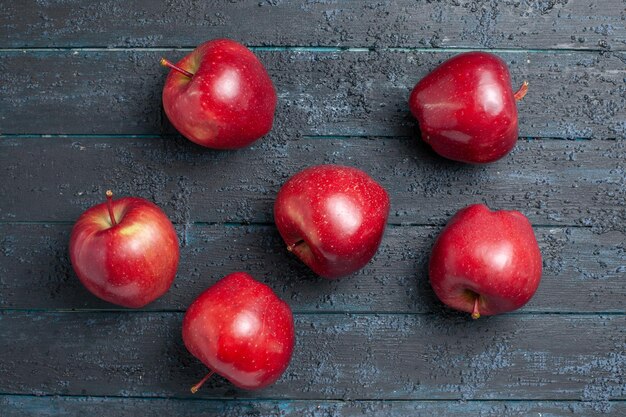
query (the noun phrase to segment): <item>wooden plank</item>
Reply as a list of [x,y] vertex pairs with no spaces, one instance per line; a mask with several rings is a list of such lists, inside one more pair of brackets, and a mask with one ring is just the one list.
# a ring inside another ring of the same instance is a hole
[[[441,313],[445,309],[435,297],[428,283],[427,264],[431,247],[439,227],[389,227],[376,257],[359,273],[338,281],[329,281],[316,277],[294,257],[287,253],[282,240],[273,226],[196,226],[181,231],[181,240],[186,242],[181,254],[181,263],[175,283],[167,294],[145,309],[155,311],[184,311],[200,292],[228,273],[239,270],[247,271],[270,286],[298,312],[352,312]],[[626,271],[626,234],[618,232],[598,234],[587,228],[542,228],[536,229],[544,260],[544,274],[537,295],[519,312],[625,312],[626,283],[623,278]],[[0,224],[0,309],[109,309],[117,307],[100,300],[88,293],[75,276],[68,261],[67,248],[71,225]]]
[[317,416],[352,417],[371,415],[390,417],[402,417],[410,415],[417,417],[444,416],[448,417],[487,416],[510,417],[548,416],[553,417],[578,416],[623,416],[626,412],[626,403],[622,402],[496,401],[483,402],[477,401],[460,402],[456,401],[339,401],[317,400],[282,401],[226,400],[200,400],[188,401],[176,399],[120,398],[90,397],[43,397],[0,395],[0,407],[6,417],[56,416],[71,417],[83,417],[87,415],[105,415],[109,417],[134,417],[140,414],[146,417],[159,417],[173,415],[203,417],[225,416],[240,417],[286,417]]
[[203,149],[184,140],[146,138],[6,138],[0,142],[0,165],[4,181],[0,182],[0,195],[11,196],[0,203],[0,221],[74,221],[85,208],[102,201],[105,190],[111,188],[119,195],[137,195],[156,201],[177,223],[206,222],[271,222],[275,194],[287,178],[304,167],[320,163],[335,163],[356,166],[368,172],[388,190],[391,198],[391,223],[444,224],[452,214],[465,205],[484,201],[493,208],[522,210],[534,224],[591,225],[603,230],[626,230],[626,178],[624,171],[626,156],[626,141],[520,141],[512,154],[492,165],[472,166],[450,162],[436,155],[421,141],[413,139],[303,139],[284,142],[276,138],[266,140],[253,147],[235,152],[217,152]]
[[[157,62],[162,54],[174,59],[184,56],[184,51],[74,51],[5,51],[0,53],[0,131],[6,134],[153,134],[173,131],[161,110],[161,92],[166,72]],[[279,96],[274,135],[286,141],[302,135],[415,136],[416,123],[409,114],[407,102],[410,91],[415,83],[442,61],[454,54],[446,52],[360,52],[356,51],[318,52],[286,50],[257,52],[275,81]],[[500,53],[510,66],[515,90],[524,79],[530,82],[530,92],[519,105],[521,135],[527,137],[606,138],[626,138],[626,90],[624,86],[626,53],[552,52]]]
[[0,26],[3,30],[0,46],[13,48],[63,46],[83,47],[102,46],[132,47],[177,46],[193,46],[209,38],[231,36],[252,45],[283,45],[399,47],[474,47],[493,48],[626,49],[625,8],[622,0],[581,0],[577,1],[521,2],[422,1],[398,0],[393,2],[367,1],[265,1],[251,0],[235,2],[229,1],[157,3],[146,0],[134,0],[121,3],[110,1],[94,3],[77,0],[58,2],[44,2],[32,0],[7,3],[0,14]]
[[[296,348],[289,369],[275,385],[256,392],[239,391],[219,377],[212,378],[193,398],[348,399],[530,399],[603,401],[625,399],[624,368],[626,361],[626,316],[533,315],[496,317],[475,321],[464,317],[440,315],[368,315],[327,314],[296,316]],[[206,373],[206,368],[186,352],[180,333],[182,313],[89,313],[1,312],[0,317],[0,393],[22,394],[166,397],[192,398],[189,388]]]

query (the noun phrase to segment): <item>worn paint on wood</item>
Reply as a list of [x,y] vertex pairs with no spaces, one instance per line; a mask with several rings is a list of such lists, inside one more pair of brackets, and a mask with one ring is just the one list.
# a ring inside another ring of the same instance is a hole
[[[296,345],[290,367],[276,384],[261,391],[241,391],[219,377],[210,380],[193,398],[204,398],[375,399],[543,399],[607,401],[626,398],[626,387],[623,382],[626,348],[626,315],[503,315],[475,321],[466,316],[439,314],[425,315],[315,314],[296,316]],[[0,362],[0,392],[6,393],[114,396],[146,396],[190,398],[189,388],[206,373],[206,368],[185,350],[181,336],[182,313],[108,313],[88,312],[80,313],[8,312],[0,312],[0,351],[12,360]]]
[[486,402],[464,401],[421,401],[417,402],[397,401],[333,401],[323,400],[295,401],[265,400],[261,401],[231,400],[226,401],[214,400],[200,400],[188,401],[177,399],[120,398],[80,397],[47,397],[43,398],[5,395],[0,397],[0,406],[7,417],[55,416],[72,417],[83,417],[87,415],[105,415],[109,417],[122,417],[134,415],[139,411],[143,417],[183,416],[206,417],[257,417],[261,416],[274,417],[361,417],[365,415],[387,417],[430,417],[434,416],[457,417],[479,416],[494,417],[563,417],[575,415],[583,415],[588,417],[611,416],[618,417],[626,414],[626,402],[596,402],[516,401],[494,401]]
[[[174,285],[168,293],[144,309],[160,311],[183,311],[206,288],[223,276],[234,271],[249,271],[258,279],[266,283],[297,312],[333,312],[444,313],[444,308],[436,299],[428,283],[427,270],[428,255],[439,227],[389,227],[377,255],[362,271],[342,280],[330,281],[316,277],[292,255],[288,254],[274,226],[247,226],[193,225],[186,229],[180,228],[181,240],[185,242],[181,254],[181,263]],[[588,228],[541,228],[536,228],[544,263],[543,279],[537,294],[521,312],[623,312],[626,289],[626,234],[620,232],[596,233]],[[114,305],[103,302],[87,292],[78,281],[69,264],[67,249],[71,225],[4,224],[0,229],[0,307],[15,309],[116,309]]]
[[[158,63],[162,54],[176,60],[184,55],[182,51],[153,52],[137,50],[98,51],[16,51],[0,52],[0,109],[0,132],[19,134],[86,134],[155,134],[172,131],[161,110],[161,94],[166,72]],[[408,109],[408,96],[415,83],[444,60],[452,56],[451,52],[372,52],[366,51],[316,52],[286,51],[258,51],[277,87],[278,103],[274,133],[288,140],[301,135],[413,135],[416,124]],[[606,53],[537,51],[516,53],[498,53],[510,66],[515,91],[526,79],[530,84],[529,92],[519,105],[521,135],[533,137],[584,138],[626,138],[626,52]]]
[[194,46],[208,39],[219,37],[231,37],[252,45],[301,45],[343,47],[409,47],[436,48],[440,47],[622,50],[626,49],[626,8],[622,0],[478,1],[413,1],[407,0],[381,1],[285,1],[281,0],[211,1],[197,1],[155,2],[147,0],[87,2],[76,0],[58,2],[23,0],[5,4],[0,18],[5,30],[0,37],[0,47],[127,47]]
[[205,222],[271,222],[275,194],[287,178],[307,166],[322,163],[335,163],[356,166],[366,171],[389,191],[391,200],[390,222],[396,224],[444,224],[452,214],[465,205],[483,202],[494,208],[520,210],[536,224],[594,226],[600,231],[626,230],[626,141],[520,141],[512,154],[491,165],[473,166],[451,162],[437,156],[421,141],[409,138],[339,139],[302,139],[283,142],[276,138],[268,138],[250,148],[234,152],[215,152],[192,144],[185,140],[164,139],[72,138],[32,138],[6,139],[0,142],[0,166],[6,181],[0,183],[0,194],[13,196],[0,205],[0,219],[7,221],[74,221],[86,207],[103,201],[104,191],[111,188],[119,195],[137,195],[156,201],[176,223]]

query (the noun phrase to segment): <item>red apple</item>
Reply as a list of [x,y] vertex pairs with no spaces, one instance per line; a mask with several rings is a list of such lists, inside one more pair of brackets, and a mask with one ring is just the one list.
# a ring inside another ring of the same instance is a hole
[[202,384],[214,373],[221,375],[239,388],[248,389],[259,389],[274,383],[287,368],[292,355],[295,340],[293,317],[290,307],[275,294],[268,286],[253,279],[249,274],[242,272],[235,272],[223,278],[205,291],[191,304],[184,317],[182,333],[185,345],[192,355],[199,359],[212,371],[191,389],[195,393]]
[[320,165],[305,169],[288,180],[279,191],[274,207],[275,223],[289,250],[297,256],[318,275],[331,279],[347,275],[357,271],[369,262],[377,250],[382,238],[389,212],[389,198],[383,187],[362,171],[355,168],[335,165]]
[[277,98],[273,84],[265,68],[255,55],[243,45],[228,39],[217,39],[203,43],[175,65],[162,58],[161,64],[173,68],[166,80],[162,96],[165,113],[176,129],[188,139],[200,145],[216,149],[234,149],[246,146],[268,133],[272,127]]
[[126,307],[142,307],[163,295],[170,287],[175,277],[179,260],[179,249],[178,240],[174,227],[166,215],[154,204],[142,198],[128,197],[113,201],[111,191],[107,191],[107,202],[92,207],[83,213],[74,225],[71,235],[69,249],[72,266],[81,282],[95,295],[106,301]]
[[443,303],[455,309],[472,313],[472,318],[477,318],[481,315],[493,315],[518,309],[529,301],[538,287],[542,272],[542,263],[541,254],[531,224],[523,214],[517,211],[490,211],[485,205],[477,204],[466,207],[455,214],[445,227],[437,239],[432,250],[429,267],[430,282],[436,294]]
[[500,159],[513,149],[518,138],[518,121],[516,100],[521,100],[526,93],[528,84],[525,82],[517,93],[513,93],[507,64],[495,55],[483,52],[468,52],[456,56],[446,61],[417,83],[410,96],[409,105],[412,113],[418,120],[423,140],[427,143],[440,155],[453,160],[472,163],[486,163]]

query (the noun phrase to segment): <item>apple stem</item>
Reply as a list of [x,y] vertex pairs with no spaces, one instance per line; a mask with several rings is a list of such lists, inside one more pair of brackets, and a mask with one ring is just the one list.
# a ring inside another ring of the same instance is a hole
[[198,391],[203,384],[211,377],[212,377],[215,372],[216,371],[211,371],[203,377],[198,383],[191,387],[191,393],[194,394]]
[[304,239],[302,239],[292,244],[287,246],[287,250],[290,252],[292,252],[295,247],[305,242]]
[[515,100],[518,101],[522,100],[525,96],[527,94],[529,83],[526,81],[524,81],[522,85],[519,89],[514,95]]
[[183,75],[187,77],[192,78],[194,74],[190,72],[183,69],[164,58],[161,58],[160,63],[161,65],[169,68],[178,72]]
[[107,202],[107,206],[112,226],[116,226],[117,224],[114,214],[113,210],[112,199],[113,194],[111,190],[107,190],[106,193]]
[[479,305],[480,296],[477,295],[475,298],[472,312],[471,317],[476,320],[476,319],[480,318]]

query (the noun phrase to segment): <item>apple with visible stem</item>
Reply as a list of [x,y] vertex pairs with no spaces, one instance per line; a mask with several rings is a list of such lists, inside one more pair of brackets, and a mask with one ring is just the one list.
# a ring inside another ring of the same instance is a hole
[[484,52],[469,52],[457,55],[443,63],[416,84],[410,95],[409,106],[412,113],[418,120],[422,138],[437,153],[452,160],[471,163],[486,163],[495,161],[503,157],[513,149],[518,138],[518,117],[516,103],[526,95],[528,84],[526,80],[516,93],[512,92],[510,75],[506,63],[495,55]]
[[522,213],[512,210],[491,211],[486,205],[476,204],[462,209],[453,216],[437,238],[432,250],[429,265],[430,281],[435,293],[443,303],[457,310],[469,312],[475,320],[482,315],[494,315],[519,309],[529,301],[538,288],[542,273],[542,257],[531,224]]
[[226,378],[237,387],[249,390],[263,388],[277,381],[287,368],[291,358],[295,341],[293,316],[290,307],[283,301],[266,285],[256,280],[244,272],[236,272],[228,275],[206,290],[191,304],[184,317],[182,331],[184,343],[189,352],[204,363],[211,370],[201,381],[192,387],[191,392],[195,393],[206,380],[216,373]]
[[272,127],[277,97],[272,81],[263,65],[251,50],[241,44],[229,39],[215,39],[200,45],[176,64],[162,58],[160,64],[172,68],[165,82],[162,96],[164,109],[169,120],[182,135],[200,145],[216,149],[235,149],[247,146],[268,133]]
[[292,177],[283,185],[277,196],[274,207],[274,217],[276,225],[289,250],[317,274],[326,278],[333,279],[348,275],[357,271],[367,264],[376,252],[382,239],[390,207],[389,198],[385,189],[363,171],[351,167],[335,165],[320,165],[305,169]]
[[72,229],[69,247],[71,263],[79,279],[89,291],[101,299],[121,306],[136,308],[143,307],[163,295],[170,287],[175,277],[179,261],[179,244],[175,229],[170,221],[160,208],[145,199],[134,197],[129,197],[113,200],[111,190],[106,192],[107,202],[89,208],[81,215]]

